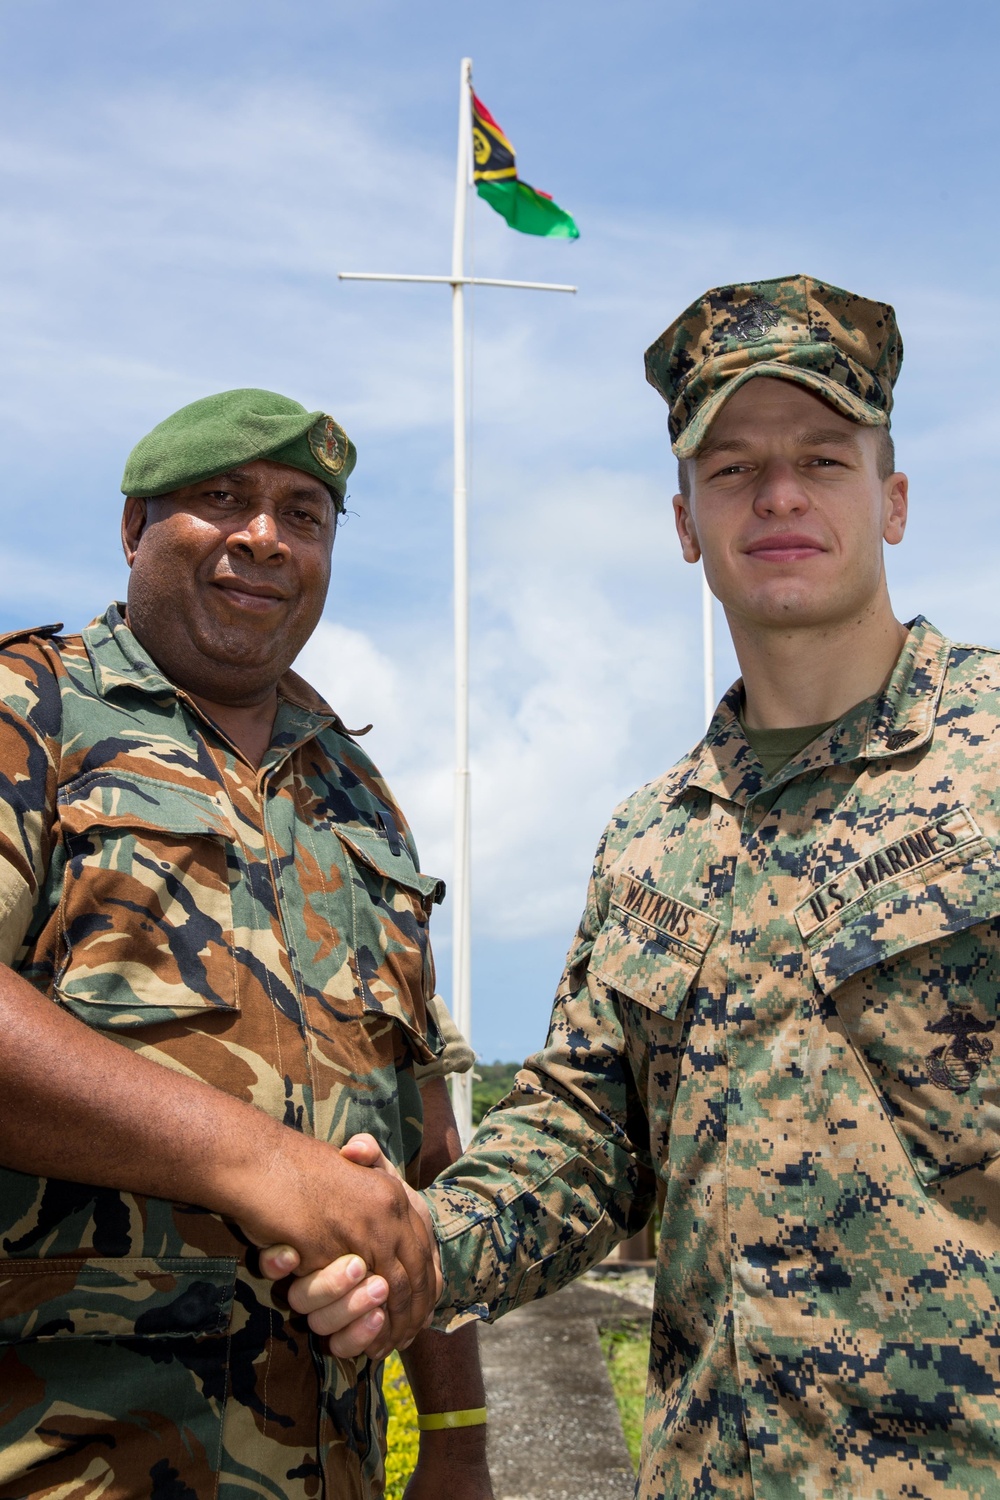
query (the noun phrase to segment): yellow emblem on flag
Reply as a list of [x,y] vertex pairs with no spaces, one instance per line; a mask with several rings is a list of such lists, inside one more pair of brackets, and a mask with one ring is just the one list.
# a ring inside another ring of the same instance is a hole
[[515,179],[517,175],[514,148],[488,110],[477,97],[473,96],[473,126],[474,182]]

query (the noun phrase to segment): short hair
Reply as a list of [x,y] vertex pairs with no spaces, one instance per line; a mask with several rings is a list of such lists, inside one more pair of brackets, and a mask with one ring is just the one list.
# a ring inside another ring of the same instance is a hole
[[[894,442],[888,426],[880,426],[875,429],[877,442],[876,457],[878,479],[883,481],[895,472],[895,455]],[[691,459],[678,459],[678,489],[685,500],[690,499],[691,490],[689,465],[694,461]]]

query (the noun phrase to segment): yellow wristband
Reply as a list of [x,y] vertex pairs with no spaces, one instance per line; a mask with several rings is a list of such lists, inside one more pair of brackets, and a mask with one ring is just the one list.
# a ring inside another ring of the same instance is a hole
[[484,1407],[430,1414],[418,1414],[417,1423],[419,1431],[435,1431],[484,1425],[487,1420],[487,1409]]

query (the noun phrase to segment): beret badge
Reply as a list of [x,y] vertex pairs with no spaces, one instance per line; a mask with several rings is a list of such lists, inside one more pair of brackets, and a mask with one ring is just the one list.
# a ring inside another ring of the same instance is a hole
[[346,434],[331,416],[326,415],[319,418],[308,431],[308,442],[310,450],[321,467],[333,476],[339,475],[343,468],[347,457],[348,445]]

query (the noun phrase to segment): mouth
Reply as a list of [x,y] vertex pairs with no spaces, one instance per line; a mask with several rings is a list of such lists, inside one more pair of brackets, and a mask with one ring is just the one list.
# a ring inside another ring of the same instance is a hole
[[782,533],[759,538],[744,549],[745,554],[757,560],[775,563],[802,561],[822,554],[827,549],[814,538],[804,534],[790,533]]
[[273,584],[252,582],[233,577],[213,581],[213,586],[219,590],[232,607],[252,613],[264,614],[286,601],[288,596],[279,588]]

